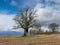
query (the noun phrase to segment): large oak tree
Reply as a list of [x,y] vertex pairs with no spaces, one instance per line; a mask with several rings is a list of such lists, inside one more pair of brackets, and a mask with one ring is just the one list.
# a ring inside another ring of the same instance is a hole
[[20,10],[14,18],[14,19],[17,24],[18,25],[14,27],[15,29],[22,28],[24,29],[24,35],[25,37],[28,32],[28,29],[31,27],[39,27],[40,26],[41,28],[41,25],[37,23],[35,18],[36,16],[35,12],[36,14],[36,10],[35,10],[31,8],[27,7],[28,8],[24,8]]

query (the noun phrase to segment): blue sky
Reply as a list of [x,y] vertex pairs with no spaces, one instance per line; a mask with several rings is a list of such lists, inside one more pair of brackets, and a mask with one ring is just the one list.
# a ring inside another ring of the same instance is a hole
[[[8,13],[8,14],[16,14],[20,8],[23,8],[27,6],[29,6],[34,8],[38,3],[42,4],[44,8],[46,6],[48,5],[48,6],[54,7],[54,6],[59,5],[58,3],[59,0],[54,1],[54,0],[0,0],[0,13],[5,13],[5,12],[2,11],[8,11],[8,12],[6,12],[6,13]],[[55,8],[57,8],[55,7]],[[57,1],[57,2],[56,2]]]
[[41,0],[38,2],[38,0],[0,0],[0,13],[2,10],[6,11],[10,11],[7,13],[12,14],[17,13],[20,8],[24,8],[26,6],[35,7],[37,3],[39,3],[39,2],[43,4],[45,4],[45,0]]
[[41,24],[44,24],[42,25],[47,26],[49,24],[54,22],[60,25],[60,0],[0,0],[0,30],[9,30],[7,29],[11,30],[11,29],[15,24],[13,20],[12,20],[14,16],[15,16],[19,9],[23,8],[27,6],[29,6],[29,7],[39,10],[35,13],[38,15],[38,18],[36,19],[40,20]]
[[[18,11],[18,7],[17,6],[16,7],[17,3],[11,0],[5,0],[7,1],[3,0],[0,0],[0,11],[4,10],[7,11],[11,11],[7,13],[13,14],[11,13],[16,13]],[[16,4],[15,5],[15,3],[16,3]]]

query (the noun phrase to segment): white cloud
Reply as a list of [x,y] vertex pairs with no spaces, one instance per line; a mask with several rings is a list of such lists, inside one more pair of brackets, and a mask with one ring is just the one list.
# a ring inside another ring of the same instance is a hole
[[11,29],[12,26],[13,28],[14,23],[13,19],[14,15],[8,15],[0,14],[0,30],[6,30]]
[[12,0],[10,4],[13,6],[17,6],[17,2],[14,0]]

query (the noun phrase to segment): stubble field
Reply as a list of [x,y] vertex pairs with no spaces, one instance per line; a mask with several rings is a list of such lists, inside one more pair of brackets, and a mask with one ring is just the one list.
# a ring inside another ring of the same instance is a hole
[[51,35],[45,34],[40,35],[42,34],[38,35],[34,35],[26,37],[14,36],[0,36],[0,45],[60,45],[60,34],[49,34]]

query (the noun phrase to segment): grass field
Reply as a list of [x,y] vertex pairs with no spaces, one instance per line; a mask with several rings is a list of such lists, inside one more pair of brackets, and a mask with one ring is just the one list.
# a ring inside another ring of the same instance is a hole
[[34,35],[27,37],[14,36],[0,36],[0,45],[60,45],[60,34],[49,34],[51,35],[45,34],[41,34],[43,35]]

